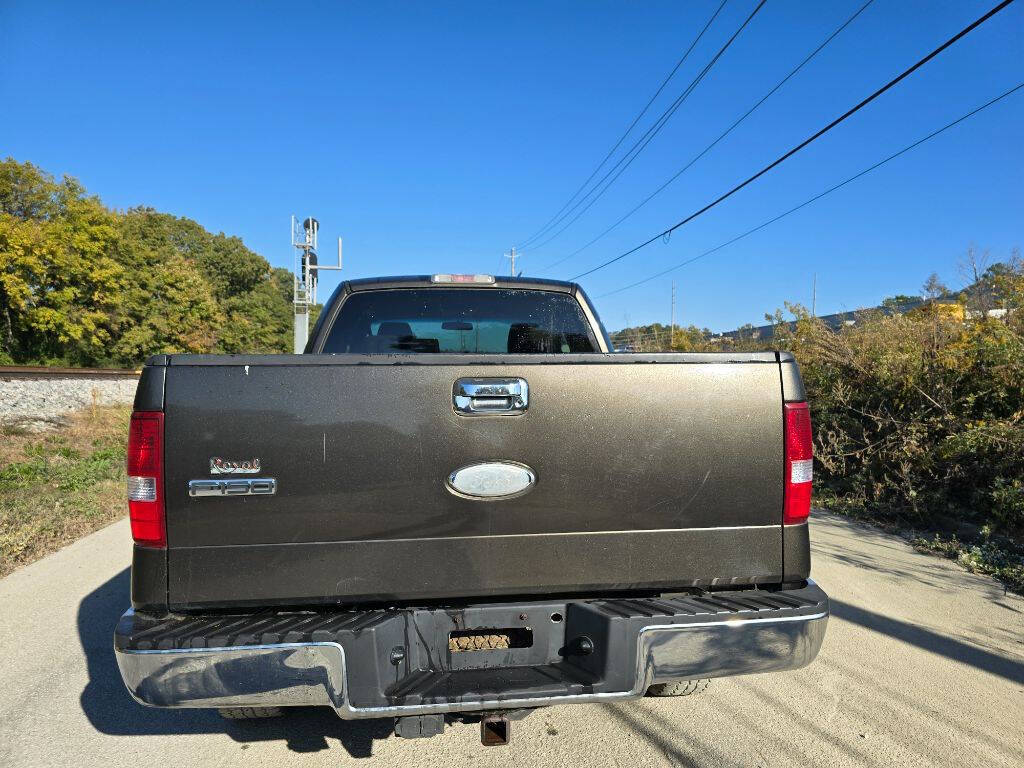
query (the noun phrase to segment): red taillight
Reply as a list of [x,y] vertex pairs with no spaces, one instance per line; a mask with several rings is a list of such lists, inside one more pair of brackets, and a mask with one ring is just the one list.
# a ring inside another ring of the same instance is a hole
[[129,513],[133,538],[137,544],[155,547],[166,547],[166,533],[163,491],[163,412],[134,412],[131,418],[127,454]]
[[804,523],[808,519],[811,506],[813,462],[813,449],[811,425],[808,403],[804,402],[784,404],[785,426],[785,474],[783,523],[788,525]]

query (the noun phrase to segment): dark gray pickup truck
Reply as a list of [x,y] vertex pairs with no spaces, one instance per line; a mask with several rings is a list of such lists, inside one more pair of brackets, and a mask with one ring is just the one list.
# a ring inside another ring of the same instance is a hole
[[825,634],[828,598],[809,578],[810,422],[797,364],[787,353],[617,354],[579,285],[538,279],[437,275],[346,281],[326,304],[305,355],[172,355],[150,358],[139,383],[129,441],[129,504],[133,535],[132,606],[115,629],[115,651],[123,680],[134,699],[158,707],[216,707],[229,717],[266,716],[288,705],[329,705],[343,718],[395,717],[399,736],[434,736],[448,721],[480,719],[485,744],[507,742],[510,721],[540,706],[683,693],[706,678],[800,668],[814,660]]

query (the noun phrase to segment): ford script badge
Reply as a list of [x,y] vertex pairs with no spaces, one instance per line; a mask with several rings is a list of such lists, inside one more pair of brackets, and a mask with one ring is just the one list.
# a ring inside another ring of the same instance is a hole
[[532,489],[536,481],[536,476],[532,469],[525,465],[509,461],[498,461],[473,464],[460,468],[449,475],[447,482],[447,489],[457,496],[477,500],[499,500],[523,495]]

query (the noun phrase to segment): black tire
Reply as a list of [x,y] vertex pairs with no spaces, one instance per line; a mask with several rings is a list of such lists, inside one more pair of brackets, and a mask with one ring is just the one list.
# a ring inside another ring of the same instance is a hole
[[236,707],[232,708],[221,708],[217,710],[221,717],[230,720],[248,720],[270,718],[281,716],[283,713],[283,709],[279,707],[267,707],[263,708],[251,707]]
[[706,679],[679,681],[652,685],[648,690],[646,695],[654,697],[669,697],[688,696],[703,692],[708,686],[710,680]]

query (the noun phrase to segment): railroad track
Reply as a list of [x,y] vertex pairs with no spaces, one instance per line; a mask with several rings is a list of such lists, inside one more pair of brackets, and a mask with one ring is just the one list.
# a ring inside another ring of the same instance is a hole
[[0,366],[0,381],[16,379],[105,378],[137,378],[141,371],[133,369],[77,368],[38,366]]

